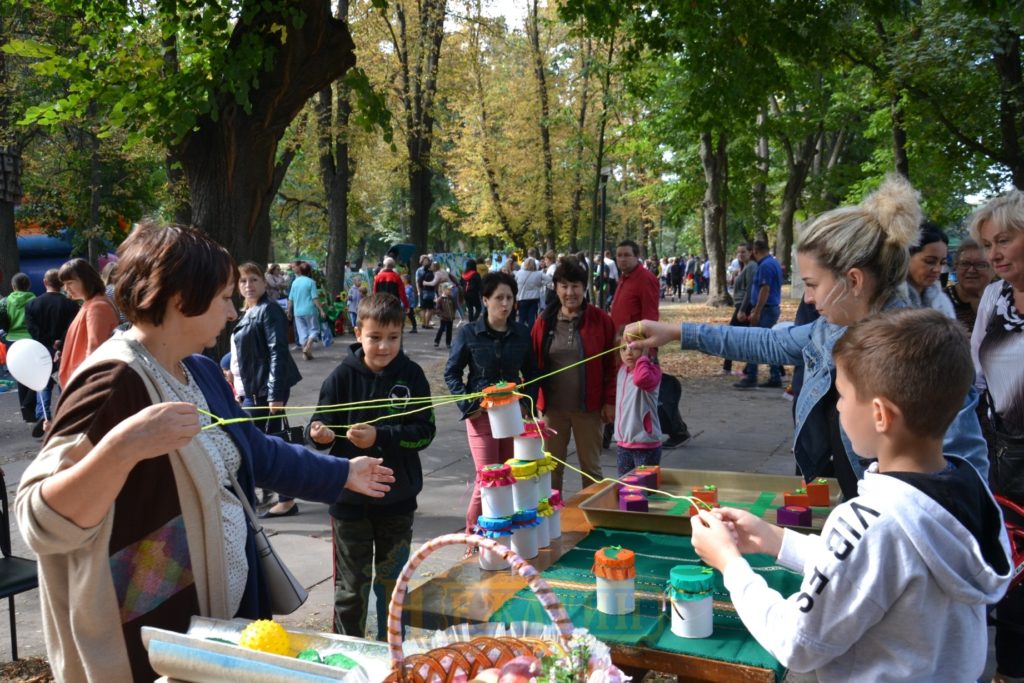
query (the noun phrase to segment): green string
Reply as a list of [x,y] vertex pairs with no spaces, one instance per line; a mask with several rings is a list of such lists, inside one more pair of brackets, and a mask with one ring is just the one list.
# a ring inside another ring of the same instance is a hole
[[[360,407],[386,407],[400,401],[404,404],[421,403],[427,404],[405,412],[384,415],[356,424],[372,424],[382,420],[404,417],[428,410],[462,401],[481,399],[485,397],[484,391],[466,394],[443,396],[415,397],[396,399],[391,397],[336,404],[288,407],[281,412],[264,416],[252,416],[232,418],[221,418],[210,412],[199,408],[199,412],[211,418],[211,424],[204,426],[203,430],[225,425],[276,419],[285,416],[291,416],[348,412]],[[524,387],[584,364],[608,354],[619,351],[628,345],[622,344],[517,385],[517,388]],[[704,501],[690,496],[674,494],[641,486],[628,486],[656,494],[711,510],[712,506]],[[613,483],[627,485],[617,479],[606,477],[599,480],[568,463],[548,453],[554,461],[596,483]],[[540,434],[543,450],[547,452],[543,431],[540,427],[533,398],[517,391],[512,394],[526,400],[530,407],[530,418]],[[355,424],[342,425],[324,425],[330,430],[347,430]],[[259,409],[269,409],[269,406],[260,406]]]
[[[398,399],[390,397],[336,404],[305,406],[290,406],[280,412],[271,414],[230,418],[222,418],[209,411],[198,409],[200,413],[208,416],[212,422],[201,429],[206,429],[233,424],[274,420],[283,417],[294,417],[337,412],[349,412],[357,408],[387,407],[399,401],[404,405],[422,403],[426,404],[421,408],[401,413],[384,415],[359,424],[370,424],[385,419],[410,415],[425,410],[448,405],[461,401],[469,401],[485,398],[483,391],[452,396],[413,397]],[[607,354],[621,350],[625,344],[601,352],[554,371],[550,372],[518,385],[522,387],[538,382],[591,361]],[[324,425],[330,428],[346,429],[353,425]],[[259,406],[254,409],[270,411],[270,406]]]
[[556,462],[590,480],[595,483],[614,483],[640,490],[661,495],[668,498],[687,502],[699,508],[703,506],[709,510],[714,509],[711,505],[700,499],[685,495],[674,494],[656,489],[624,483],[618,479],[607,477],[598,479],[565,461],[558,458],[547,451],[544,433],[539,424],[532,398],[527,395],[520,395],[529,402],[531,419],[540,435],[544,452]]

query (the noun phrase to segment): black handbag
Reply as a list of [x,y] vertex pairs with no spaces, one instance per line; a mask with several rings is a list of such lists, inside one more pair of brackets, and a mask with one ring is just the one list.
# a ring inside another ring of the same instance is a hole
[[305,435],[305,428],[301,426],[291,427],[286,416],[282,417],[282,430],[269,433],[269,436],[277,437],[289,443],[300,445],[306,444]]
[[990,438],[994,441],[990,445],[990,476],[992,488],[994,492],[1016,501],[1024,500],[1024,435],[1012,435],[1007,433],[998,414],[992,405],[991,396],[987,393],[991,431]]
[[994,427],[994,442],[992,451],[991,475],[992,487],[995,492],[1013,500],[1019,501],[1024,500],[1024,436],[1011,436]]

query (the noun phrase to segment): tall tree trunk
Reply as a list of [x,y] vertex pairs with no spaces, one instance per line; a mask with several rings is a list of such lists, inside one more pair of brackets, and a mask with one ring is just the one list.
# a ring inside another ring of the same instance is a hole
[[900,96],[896,95],[891,99],[892,141],[894,160],[894,168],[896,172],[909,180],[909,161],[907,151],[907,135],[903,105]]
[[[10,112],[10,98],[11,86],[8,73],[6,53],[0,48],[0,294],[5,296],[11,292],[10,278],[21,269],[16,239],[16,230],[14,212],[15,204],[21,199],[21,154],[20,143],[11,127]],[[8,41],[9,37],[5,30],[5,13],[0,12],[0,47]]]
[[230,252],[237,262],[252,261],[264,264],[268,259],[270,239],[270,223],[269,210],[277,189],[274,180],[275,160],[278,140],[264,134],[254,126],[236,120],[251,118],[238,108],[230,108],[218,122],[206,124],[190,136],[181,157],[191,200],[193,224],[207,232]]
[[[841,199],[833,192],[829,183],[831,173],[838,163],[847,140],[847,129],[842,128],[829,140],[829,135],[821,135],[818,146],[818,150],[812,169],[812,174],[817,180],[819,187],[818,200],[830,208],[838,206]],[[827,153],[827,159],[822,166],[822,161]]]
[[769,171],[770,153],[768,136],[766,131],[767,115],[767,110],[763,107],[759,110],[756,120],[758,135],[755,151],[757,180],[753,187],[753,211],[755,223],[755,232],[761,239],[766,239],[766,230],[768,223],[767,179]]
[[[192,222],[191,206],[187,194],[187,184],[180,160],[172,149],[165,153],[164,161],[165,171],[172,210],[173,219],[176,223],[187,225]],[[172,34],[163,39],[164,57],[164,71],[166,76],[170,78],[179,71],[176,34]],[[173,9],[168,9],[168,13],[173,13]]]
[[[344,267],[347,259],[348,229],[348,195],[351,183],[352,170],[348,145],[348,127],[351,110],[348,88],[340,81],[319,91],[316,107],[317,131],[321,179],[326,199],[328,218],[328,233],[326,275],[326,286],[330,299],[344,290]],[[349,0],[339,0],[336,12],[337,18],[347,22],[349,7]]]
[[541,141],[544,173],[545,237],[546,248],[553,249],[557,239],[553,203],[553,166],[550,136],[550,122],[549,97],[546,79],[544,55],[541,50],[539,31],[538,4],[537,0],[532,0],[527,19],[527,31],[532,49],[534,68],[541,113],[538,123]]
[[353,269],[362,270],[364,263],[368,240],[368,235],[364,232],[358,240],[355,251],[356,258],[353,262]]
[[399,32],[397,37],[392,30],[392,39],[399,58],[403,88],[402,98],[406,122],[409,194],[409,239],[415,246],[416,256],[428,252],[429,213],[433,203],[431,183],[433,177],[432,154],[434,120],[432,114],[437,82],[438,64],[444,33],[444,19],[446,0],[424,0],[418,3],[418,28],[414,46],[410,41],[404,5],[400,1],[395,3]]
[[726,288],[724,235],[722,229],[726,219],[724,183],[727,158],[725,133],[717,133],[717,142],[712,131],[704,131],[700,137],[700,156],[706,182],[705,196],[702,202],[703,222],[703,234],[710,263],[710,276],[708,304],[714,306],[730,305],[731,301]]
[[1021,41],[1019,32],[1009,25],[1001,25],[996,39],[998,48],[993,51],[993,60],[999,80],[1000,96],[1000,109],[999,113],[1002,153],[1011,172],[1014,185],[1019,189],[1024,189],[1024,159],[1021,148],[1021,137],[1024,132],[1024,76],[1022,76]]
[[574,173],[573,174],[573,188],[568,239],[570,252],[576,252],[578,248],[578,241],[581,218],[583,188],[583,163],[585,147],[585,137],[591,64],[593,49],[592,38],[587,37],[585,49],[583,55],[581,72],[582,80],[580,96],[580,108],[577,120]]
[[[100,139],[89,129],[85,134],[89,146],[90,160],[90,179],[89,226],[90,236],[88,240],[87,259],[95,268],[98,264],[98,258],[99,242],[98,237],[100,225],[100,207],[102,196],[102,166],[100,156]],[[95,116],[93,112],[89,118],[94,121]]]
[[[305,12],[306,19],[299,29],[290,25],[287,40],[278,49],[271,67],[261,74],[258,88],[251,92],[249,113],[228,97],[218,105],[216,116],[201,116],[196,126],[172,152],[182,165],[192,202],[192,222],[226,247],[237,261],[266,262],[270,243],[270,207],[276,193],[275,176],[278,144],[287,127],[311,97],[346,72],[355,63],[354,46],[346,23],[331,16],[329,4],[318,0],[294,0],[294,8]],[[241,26],[232,37],[232,45],[246,39]],[[264,26],[254,26],[245,30],[264,30]]]
[[595,171],[592,199],[592,211],[591,230],[589,250],[589,257],[592,258],[595,248],[597,229],[600,217],[598,212],[599,194],[601,189],[605,142],[606,128],[610,99],[610,84],[611,64],[614,52],[615,36],[613,32],[609,39],[606,63],[602,85],[602,108],[598,128],[598,143],[594,169]]
[[786,150],[787,162],[787,179],[783,192],[776,238],[775,253],[784,272],[790,272],[792,247],[794,243],[794,217],[803,191],[813,158],[818,147],[821,134],[820,132],[806,136],[797,149],[793,150],[788,138],[783,135],[783,144]]
[[476,1],[476,21],[470,25],[470,39],[473,52],[471,56],[475,88],[479,112],[479,128],[481,161],[487,180],[488,189],[492,205],[503,233],[507,235],[513,235],[512,227],[501,194],[496,170],[490,152],[490,142],[489,115],[483,82],[484,59],[480,36],[485,21],[482,15],[482,6],[480,0]]

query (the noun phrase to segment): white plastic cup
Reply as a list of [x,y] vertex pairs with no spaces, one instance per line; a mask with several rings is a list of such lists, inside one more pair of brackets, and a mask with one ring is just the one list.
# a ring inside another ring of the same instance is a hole
[[540,498],[540,489],[538,476],[534,476],[526,479],[518,480],[513,484],[513,499],[514,505],[516,510],[537,509]]
[[488,517],[510,517],[516,512],[516,506],[514,498],[513,485],[507,485],[505,486],[481,487],[481,493],[482,515]]
[[671,599],[671,631],[677,636],[684,638],[707,638],[713,633],[713,599],[709,593],[706,597],[696,600]]
[[596,576],[597,586],[596,594],[598,611],[610,615],[619,615],[628,614],[634,612],[635,590],[635,579],[611,580]]
[[540,517],[540,524],[536,527],[537,531],[537,543],[539,548],[545,548],[550,546],[550,531],[547,517]]
[[549,529],[549,538],[553,540],[561,537],[562,533],[561,525],[560,510],[554,510],[553,514],[547,518]]
[[538,474],[538,486],[539,492],[542,498],[549,496],[552,489],[551,486],[551,471],[545,471],[544,473]]
[[515,437],[523,433],[524,427],[519,401],[512,401],[506,404],[491,407],[486,410],[490,424],[492,437],[497,439]]
[[510,563],[500,554],[488,549],[481,549],[479,556],[479,564],[482,570],[495,571],[507,569],[510,567]]
[[513,551],[521,557],[528,560],[537,557],[539,552],[537,533],[537,526],[526,528],[520,528],[513,531],[511,545]]
[[542,460],[544,457],[543,443],[540,438],[534,437],[523,437],[517,436],[513,441],[513,457],[516,459],[530,461]]

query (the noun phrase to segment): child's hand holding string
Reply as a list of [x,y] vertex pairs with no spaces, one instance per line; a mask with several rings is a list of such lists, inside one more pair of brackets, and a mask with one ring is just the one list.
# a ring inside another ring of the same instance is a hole
[[336,437],[335,432],[318,421],[311,422],[309,432],[311,440],[318,444],[325,445],[333,443]]
[[362,449],[367,449],[375,444],[377,433],[376,428],[371,425],[362,423],[350,426],[346,433],[346,438],[356,447]]
[[723,571],[730,561],[741,556],[740,550],[737,546],[735,532],[729,528],[718,515],[711,511],[700,509],[696,517],[691,518],[692,538],[692,544],[695,551],[704,562],[719,571]]
[[734,532],[738,548],[743,554],[758,553],[764,553],[777,558],[782,543],[783,529],[775,525],[769,523],[747,511],[734,508],[723,507],[715,509],[716,516],[729,528]]

